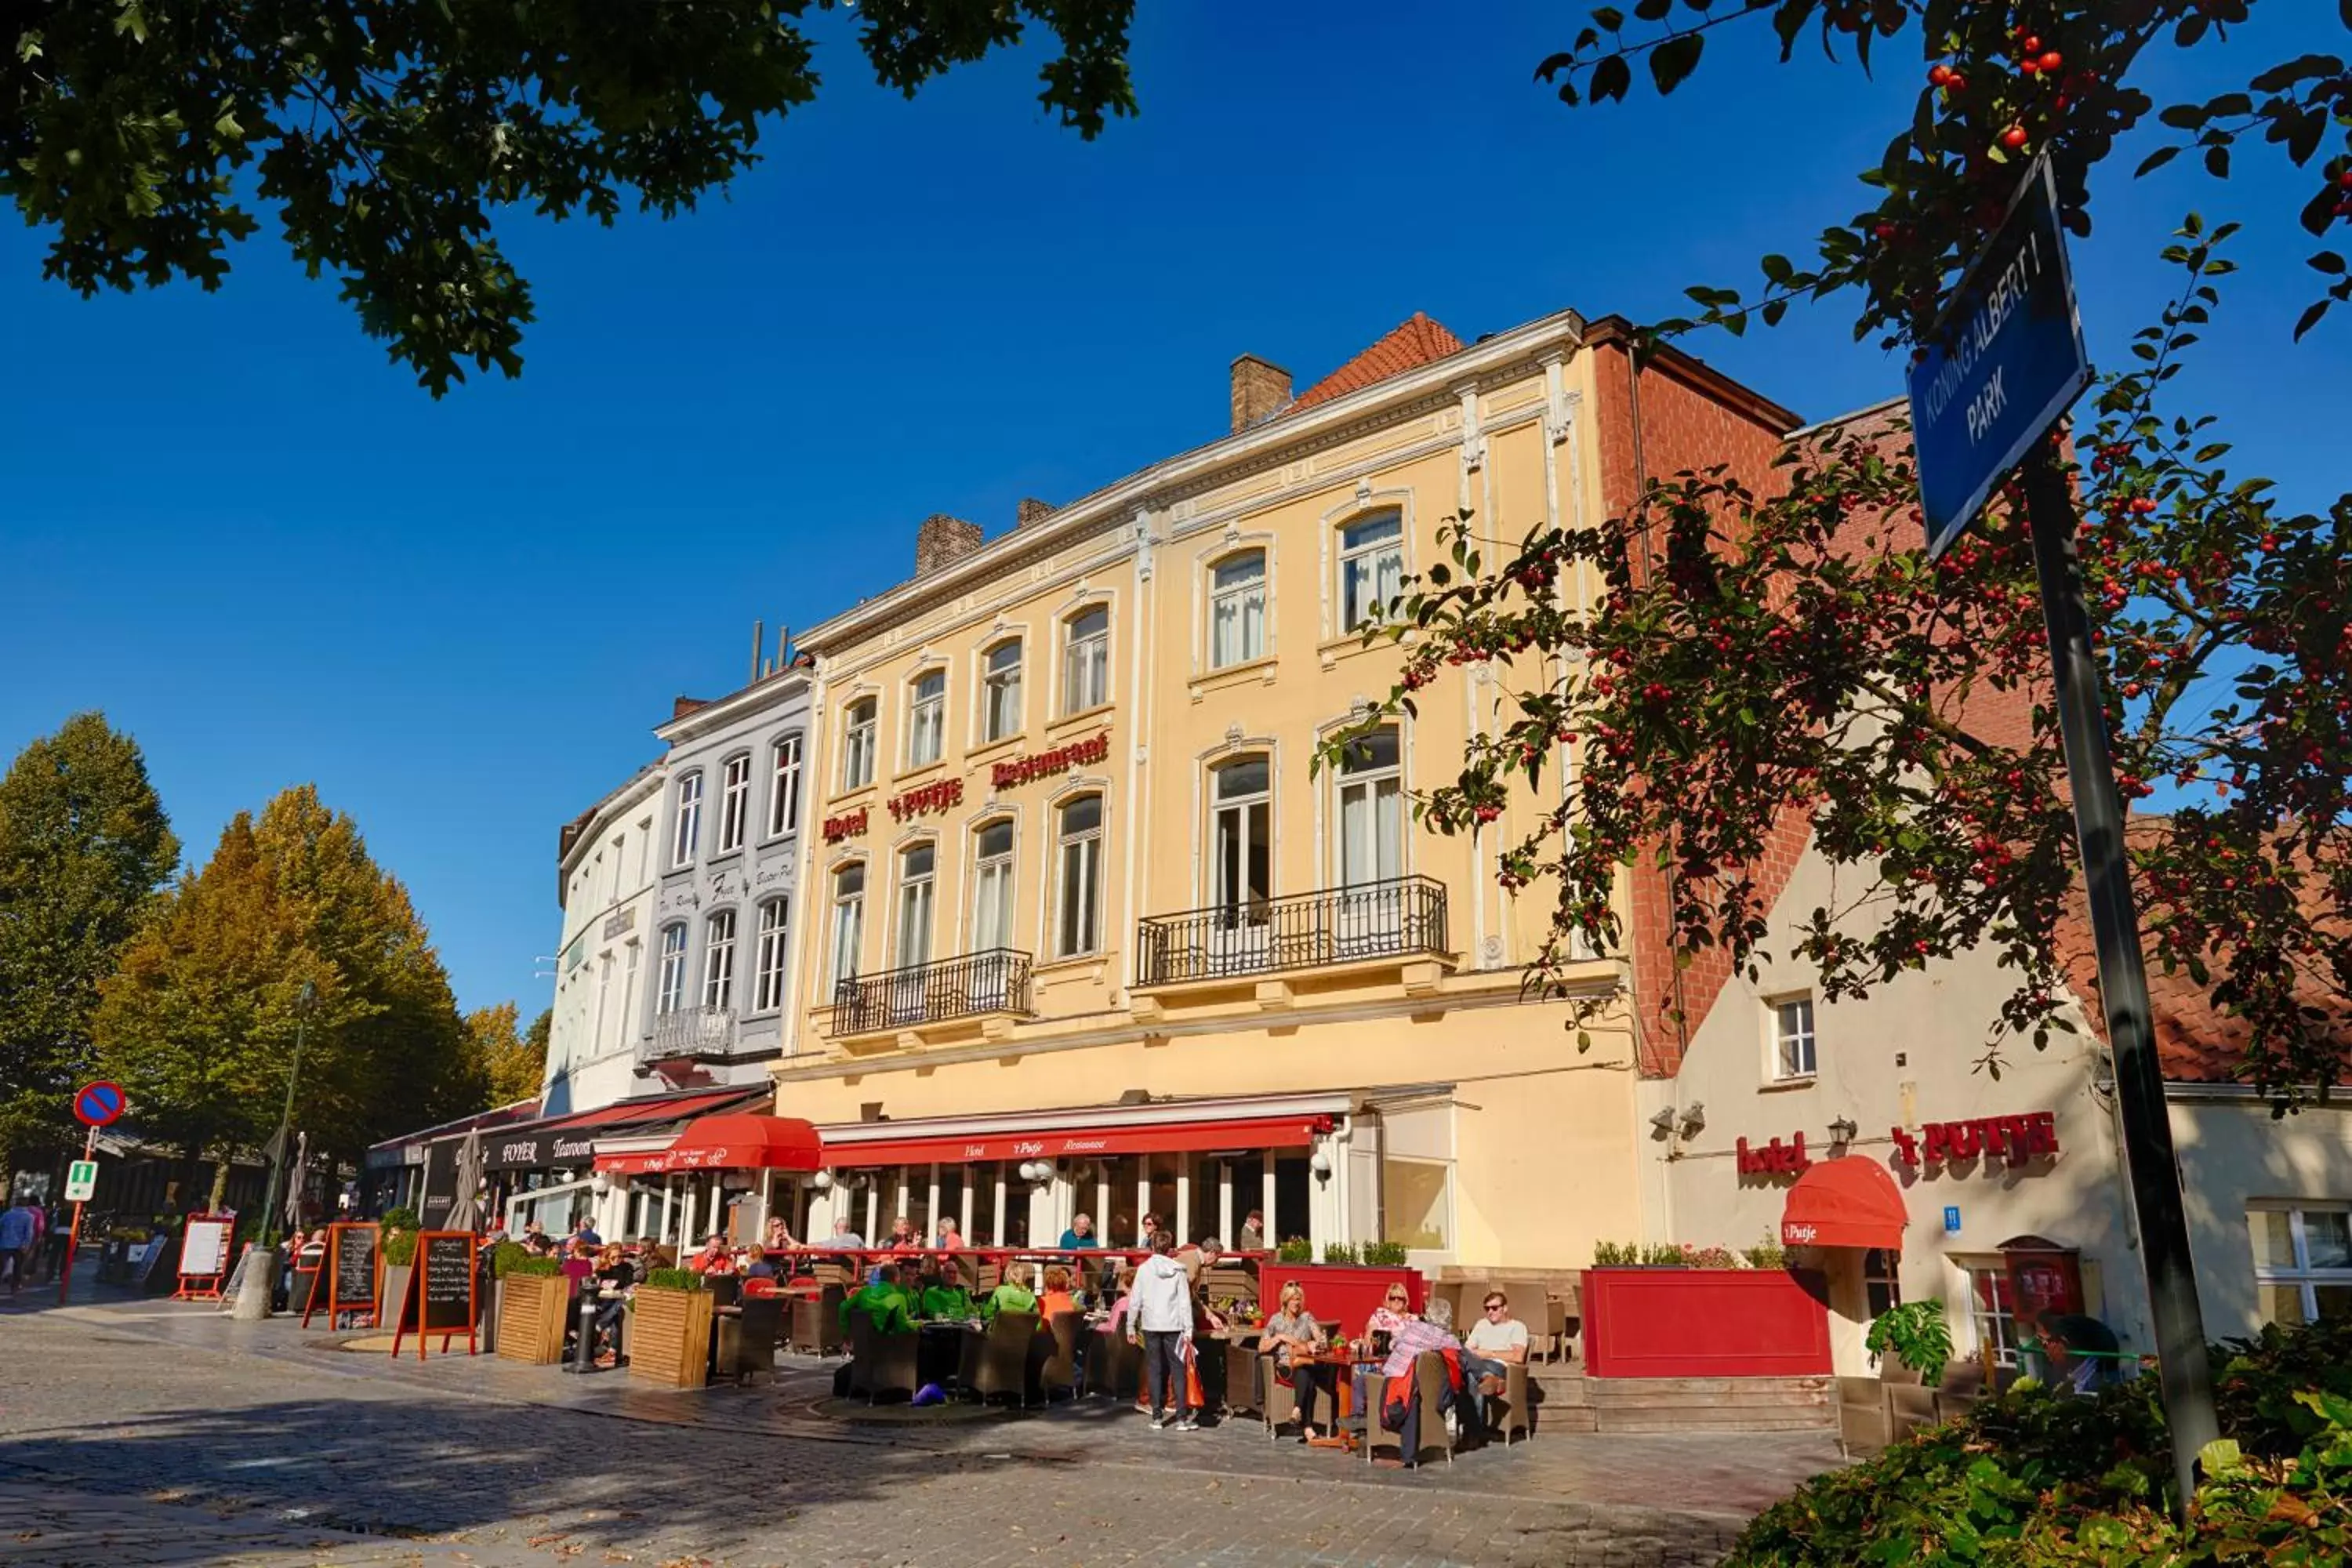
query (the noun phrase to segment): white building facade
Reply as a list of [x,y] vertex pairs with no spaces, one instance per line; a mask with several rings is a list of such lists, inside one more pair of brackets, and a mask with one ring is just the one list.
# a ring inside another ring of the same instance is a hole
[[543,1072],[542,1110],[548,1116],[595,1110],[638,1093],[637,1046],[642,1031],[653,905],[659,865],[656,841],[665,776],[663,765],[656,761],[561,831],[558,890],[563,916],[548,1052]]

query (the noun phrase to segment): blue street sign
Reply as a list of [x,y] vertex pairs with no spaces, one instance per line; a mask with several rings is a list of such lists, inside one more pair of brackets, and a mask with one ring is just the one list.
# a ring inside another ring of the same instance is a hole
[[1944,1228],[1947,1235],[1958,1235],[1961,1228],[1961,1211],[1958,1205],[1947,1205],[1944,1210]]
[[1965,275],[1909,374],[1909,397],[1930,557],[1939,556],[1974,518],[1998,483],[2072,405],[2090,380],[2056,205],[2053,176],[2046,155],[2031,168],[2001,226]]
[[78,1120],[93,1128],[106,1126],[119,1118],[123,1110],[124,1093],[119,1085],[108,1080],[98,1080],[84,1086],[78,1093],[73,1106]]

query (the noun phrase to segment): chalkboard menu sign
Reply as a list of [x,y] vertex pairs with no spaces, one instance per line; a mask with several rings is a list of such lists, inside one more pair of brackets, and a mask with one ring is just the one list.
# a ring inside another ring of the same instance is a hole
[[323,1292],[331,1327],[343,1326],[338,1321],[342,1313],[366,1314],[369,1326],[375,1326],[382,1268],[379,1226],[365,1222],[339,1222],[329,1226],[327,1251],[306,1302],[303,1321],[305,1328],[320,1305],[320,1297]]
[[476,1341],[478,1237],[472,1231],[427,1231],[420,1233],[411,1283],[396,1310],[393,1354],[398,1355],[402,1340],[408,1331],[415,1331],[420,1360],[425,1355],[427,1337],[438,1333],[445,1353],[455,1336],[466,1335],[470,1353],[479,1353]]

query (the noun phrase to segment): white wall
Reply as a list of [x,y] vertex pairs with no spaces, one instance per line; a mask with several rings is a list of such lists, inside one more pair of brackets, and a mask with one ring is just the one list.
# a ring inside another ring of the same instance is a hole
[[590,1110],[627,1098],[637,1089],[635,1045],[654,963],[652,899],[659,867],[661,770],[656,767],[602,804],[591,832],[562,863],[563,917],[548,1056],[543,1071],[543,1090],[550,1113]]

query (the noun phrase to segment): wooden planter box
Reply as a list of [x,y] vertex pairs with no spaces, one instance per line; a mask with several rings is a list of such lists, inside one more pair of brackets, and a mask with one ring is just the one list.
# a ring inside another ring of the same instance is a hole
[[1743,1377],[1822,1375],[1832,1372],[1824,1287],[1819,1277],[1788,1270],[1607,1268],[1585,1270],[1581,1294],[1588,1375],[1598,1377]]
[[497,1355],[534,1364],[555,1364],[561,1362],[571,1302],[570,1281],[562,1276],[545,1277],[512,1275],[499,1282]]
[[625,1337],[631,1374],[669,1388],[692,1389],[705,1386],[709,1374],[715,1300],[708,1290],[685,1291],[638,1287]]
[[1322,1324],[1348,1336],[1360,1333],[1372,1311],[1381,1306],[1391,1284],[1404,1283],[1412,1312],[1421,1311],[1428,1291],[1423,1275],[1411,1267],[1276,1262],[1270,1259],[1261,1264],[1258,1300],[1264,1312],[1276,1310],[1284,1287],[1295,1279],[1306,1292],[1307,1310]]

